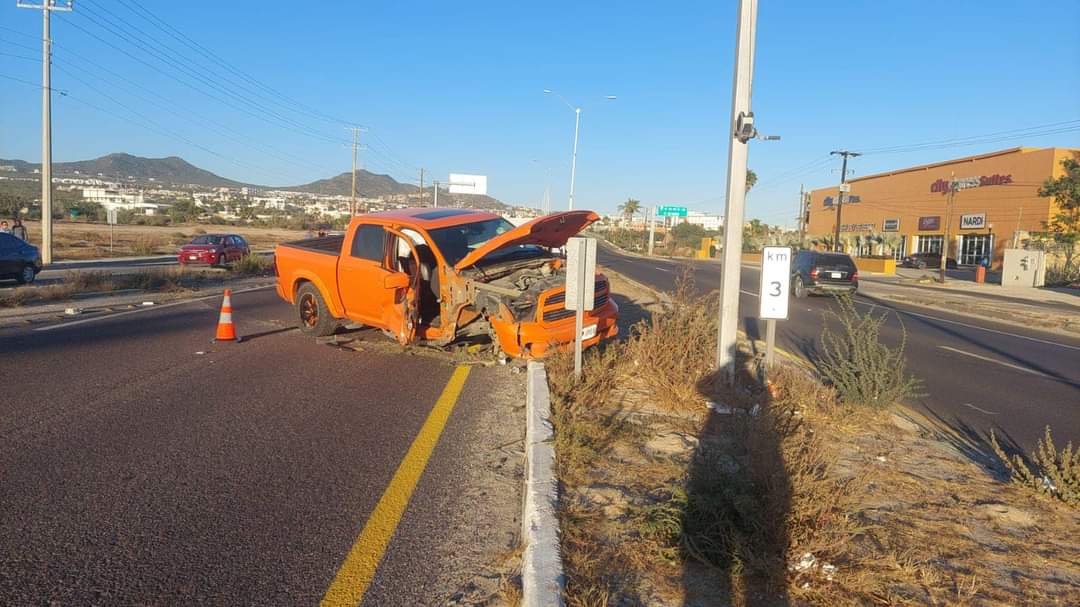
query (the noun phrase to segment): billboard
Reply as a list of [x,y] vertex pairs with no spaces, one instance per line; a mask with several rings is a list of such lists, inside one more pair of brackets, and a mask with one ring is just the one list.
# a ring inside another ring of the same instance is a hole
[[449,192],[455,194],[466,194],[487,195],[487,177],[482,175],[458,174],[449,174]]
[[936,231],[940,229],[940,216],[925,216],[918,219],[918,231]]

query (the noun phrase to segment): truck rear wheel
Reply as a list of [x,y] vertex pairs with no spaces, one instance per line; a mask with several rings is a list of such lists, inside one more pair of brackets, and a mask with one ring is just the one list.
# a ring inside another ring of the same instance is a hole
[[295,302],[298,326],[302,333],[318,337],[324,337],[333,334],[338,328],[338,322],[331,314],[324,301],[317,287],[311,283],[306,283],[298,290]]

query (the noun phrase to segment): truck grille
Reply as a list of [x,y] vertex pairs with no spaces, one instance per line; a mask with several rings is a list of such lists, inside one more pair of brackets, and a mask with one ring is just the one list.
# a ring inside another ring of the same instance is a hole
[[[564,309],[563,305],[565,301],[565,290],[561,290],[546,297],[543,304],[543,313],[542,317],[543,321],[548,323],[574,317],[575,311]],[[594,295],[594,310],[599,308],[606,304],[609,298],[608,285],[606,280],[601,279],[596,281]]]

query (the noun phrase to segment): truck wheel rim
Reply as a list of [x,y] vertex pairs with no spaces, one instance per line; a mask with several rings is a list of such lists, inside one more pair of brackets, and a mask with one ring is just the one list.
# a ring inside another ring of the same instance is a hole
[[319,321],[318,307],[313,296],[308,294],[301,297],[300,308],[300,314],[301,320],[307,327],[314,327]]

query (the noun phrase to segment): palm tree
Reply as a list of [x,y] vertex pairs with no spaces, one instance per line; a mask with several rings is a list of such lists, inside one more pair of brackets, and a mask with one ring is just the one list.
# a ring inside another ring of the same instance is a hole
[[758,180],[756,173],[752,170],[748,169],[746,173],[746,190],[748,193],[757,182]]
[[632,223],[633,216],[641,210],[641,206],[640,201],[629,197],[626,202],[618,206],[618,210],[626,219],[628,223]]

